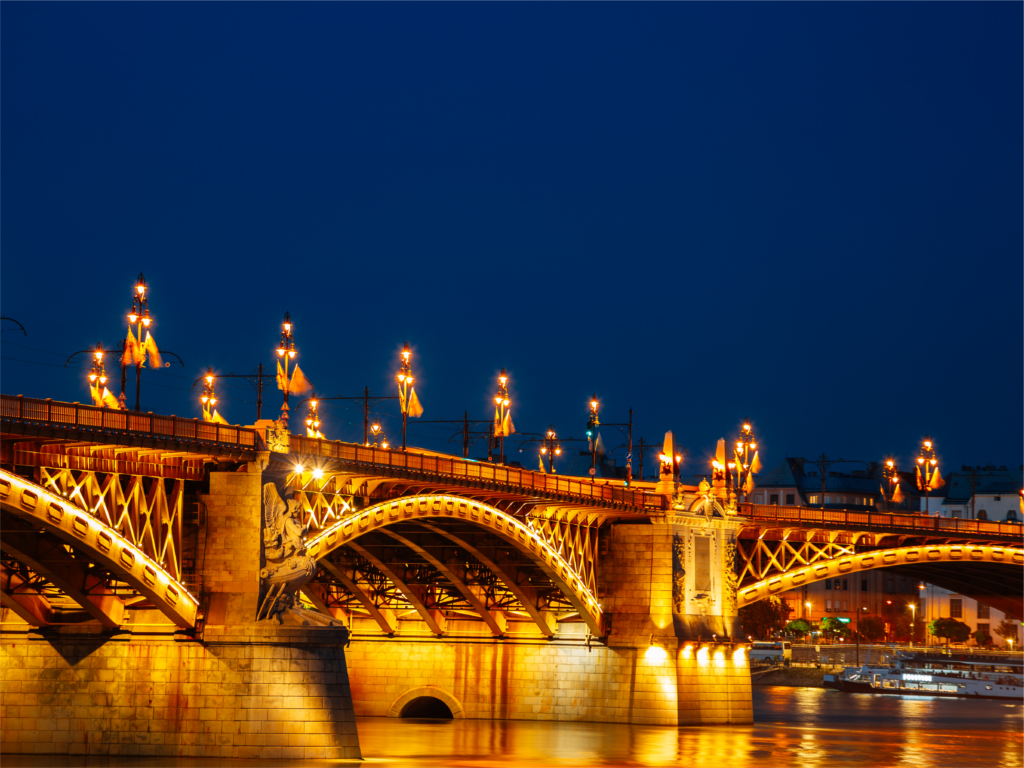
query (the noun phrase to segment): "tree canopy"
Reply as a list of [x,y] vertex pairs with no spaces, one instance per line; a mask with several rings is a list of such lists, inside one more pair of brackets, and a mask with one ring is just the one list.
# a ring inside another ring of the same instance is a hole
[[950,640],[956,642],[964,642],[971,636],[971,630],[969,626],[963,622],[949,617],[942,617],[931,620],[928,624],[929,633],[936,637],[947,639],[947,645]]
[[886,634],[885,623],[880,617],[874,616],[862,616],[859,621],[859,633],[862,639],[869,641],[876,641],[884,639]]
[[783,628],[790,610],[783,600],[775,596],[770,597],[740,608],[738,614],[742,624],[744,633],[759,639],[768,639],[777,631]]
[[796,619],[789,622],[785,625],[784,631],[789,633],[805,635],[810,633],[813,628],[809,622],[804,619]]
[[840,636],[845,637],[851,634],[848,624],[840,621],[837,617],[824,617],[819,624],[819,629],[823,632],[827,633],[831,637]]
[[994,628],[994,632],[1006,640],[1012,639],[1016,645],[1017,642],[1018,634],[1017,624],[1010,620],[1004,619]]

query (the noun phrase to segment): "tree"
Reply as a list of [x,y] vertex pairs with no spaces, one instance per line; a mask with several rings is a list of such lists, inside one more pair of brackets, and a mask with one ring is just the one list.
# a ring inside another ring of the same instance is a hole
[[971,630],[968,625],[956,619],[946,617],[944,618],[940,617],[932,620],[928,624],[928,630],[933,636],[946,639],[946,645],[951,639],[955,642],[964,642],[971,636]]
[[819,624],[819,629],[824,633],[828,633],[828,635],[833,641],[837,635],[845,637],[850,635],[850,631],[847,624],[834,617],[824,617]]
[[978,630],[971,635],[975,641],[979,646],[986,646],[990,645],[992,641],[991,636],[986,630]]
[[870,642],[881,640],[885,638],[885,623],[880,617],[874,616],[862,616],[859,621],[859,633],[861,638]]
[[806,635],[810,634],[813,628],[809,622],[804,619],[796,619],[787,623],[784,628],[785,632],[793,634]]
[[742,624],[744,633],[760,639],[767,639],[784,626],[790,610],[786,603],[776,596],[771,596],[765,599],[739,609],[738,613]]
[[1013,640],[1013,645],[1018,645],[1018,631],[1017,626],[1012,619],[1004,619],[994,628],[994,632],[1006,640]]

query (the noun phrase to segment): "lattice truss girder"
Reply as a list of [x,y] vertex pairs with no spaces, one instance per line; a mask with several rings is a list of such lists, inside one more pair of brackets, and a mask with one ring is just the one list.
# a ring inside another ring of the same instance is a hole
[[539,533],[576,571],[585,581],[587,587],[594,595],[598,595],[598,532],[605,515],[591,507],[578,507],[559,505],[536,505],[524,514],[524,520],[529,527]]
[[37,483],[84,509],[118,532],[158,563],[176,580],[182,581],[182,532],[184,501],[184,481],[180,479],[168,480],[160,478],[40,466],[37,470]]
[[[869,551],[932,543],[971,543],[963,539],[931,534],[911,534],[870,531],[855,531],[807,528],[756,528],[743,530],[737,541],[737,557],[735,565],[741,587],[815,563],[829,561]],[[978,544],[991,544],[986,539]],[[757,532],[756,538],[750,534]]]

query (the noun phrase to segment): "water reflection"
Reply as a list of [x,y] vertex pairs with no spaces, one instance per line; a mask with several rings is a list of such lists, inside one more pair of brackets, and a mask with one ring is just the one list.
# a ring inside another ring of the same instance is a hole
[[[1022,766],[1022,705],[998,702],[842,693],[820,689],[754,688],[755,725],[677,728],[612,724],[465,720],[420,720],[362,717],[357,725],[367,768],[460,768],[464,766],[514,768],[577,766],[746,766],[799,765],[803,768],[867,765],[906,766],[990,766],[998,768]],[[172,759],[30,756],[4,755],[3,768],[66,766],[213,767],[224,761]],[[283,766],[338,766],[338,762],[307,760],[274,764]],[[257,761],[231,761],[232,766],[267,766]]]

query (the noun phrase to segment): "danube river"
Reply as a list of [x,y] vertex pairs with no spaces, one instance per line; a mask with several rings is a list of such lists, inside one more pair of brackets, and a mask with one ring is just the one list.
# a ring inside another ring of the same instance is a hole
[[[1022,765],[1022,704],[983,700],[964,700],[843,693],[815,688],[754,687],[755,725],[675,728],[585,723],[461,720],[411,720],[363,717],[358,723],[365,768],[458,768],[463,767],[538,768],[542,766],[727,766],[734,768],[777,766],[909,766],[961,766],[993,768]],[[341,765],[324,761],[219,761],[159,758],[76,758],[4,756],[3,767],[40,766],[256,766]]]

